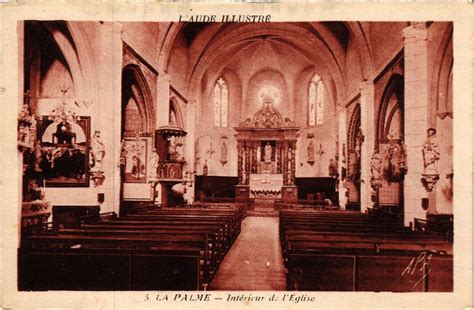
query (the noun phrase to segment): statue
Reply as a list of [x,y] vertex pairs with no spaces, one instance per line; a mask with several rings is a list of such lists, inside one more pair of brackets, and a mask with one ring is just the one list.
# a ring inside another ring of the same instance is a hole
[[150,156],[150,166],[151,168],[150,179],[154,179],[158,178],[159,157],[159,156],[154,148]]
[[96,171],[102,171],[103,165],[103,159],[105,155],[105,146],[102,140],[100,135],[100,131],[96,130],[91,140],[90,146],[91,154],[91,167]]
[[266,163],[270,163],[272,160],[272,147],[268,141],[264,148],[264,162]]
[[227,162],[227,151],[228,153],[227,145],[224,139],[222,142],[221,153],[221,157],[220,161],[222,165],[225,165]]
[[291,171],[289,170],[287,170],[287,183],[288,185],[292,185],[292,180]]
[[436,129],[430,127],[427,131],[427,137],[423,145],[422,151],[424,163],[424,174],[437,174],[437,162],[439,161],[440,155],[436,141]]
[[311,139],[307,147],[307,162],[311,164],[311,166],[314,162],[314,147],[313,140]]
[[169,159],[172,160],[175,158],[176,151],[176,147],[174,139],[174,137],[170,137],[167,142],[168,146],[168,151]]
[[337,161],[335,159],[331,158],[330,160],[329,167],[329,176],[332,177],[337,178],[338,176],[338,172]]
[[406,171],[405,156],[406,156],[404,147],[403,142],[398,142],[394,140],[392,135],[388,135],[388,139],[389,143],[385,146],[383,160],[382,159],[383,173],[386,180],[390,182],[398,182],[402,180],[404,175]]
[[437,163],[440,158],[440,154],[438,150],[438,146],[436,142],[436,129],[430,127],[427,131],[427,137],[423,145],[422,153],[423,157],[424,165],[424,169],[422,175],[421,181],[426,190],[429,192],[433,191],[434,187],[439,179],[439,175],[437,169]]
[[141,179],[145,174],[145,166],[141,163],[141,159],[137,155],[133,155],[135,156],[132,156],[132,166],[131,175],[136,179]]
[[126,144],[124,139],[122,139],[120,147],[120,158],[118,167],[125,167],[126,163],[127,156],[128,152]]
[[380,154],[379,154],[376,150],[372,156],[370,164],[371,174],[371,179],[370,184],[371,182],[371,187],[375,189],[381,187],[382,183],[381,173],[382,165],[382,159]]
[[203,167],[203,175],[208,175],[208,170],[207,159],[206,159],[204,164]]

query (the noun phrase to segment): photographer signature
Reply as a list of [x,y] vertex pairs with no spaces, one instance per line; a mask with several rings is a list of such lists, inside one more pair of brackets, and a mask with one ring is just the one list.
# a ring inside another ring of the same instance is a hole
[[407,266],[403,271],[401,274],[402,276],[409,275],[413,275],[417,270],[422,273],[420,274],[422,275],[420,279],[412,286],[415,287],[420,283],[427,277],[431,270],[430,266],[430,262],[433,254],[427,254],[426,252],[422,252],[417,256],[419,257],[413,257],[409,264]]

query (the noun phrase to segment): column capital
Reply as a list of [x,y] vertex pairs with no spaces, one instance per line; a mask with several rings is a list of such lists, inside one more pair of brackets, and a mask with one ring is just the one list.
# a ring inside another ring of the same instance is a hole
[[422,22],[417,22],[403,29],[402,30],[402,36],[405,41],[408,40],[427,40],[427,30],[426,23]]
[[337,107],[336,105],[336,110],[337,114],[345,113],[346,111],[346,107],[344,106],[338,105]]
[[359,87],[361,94],[366,91],[374,87],[374,86],[373,82],[366,80],[363,81],[359,83]]
[[165,72],[159,72],[158,77],[158,81],[167,82],[169,83],[171,80],[171,78],[169,74]]

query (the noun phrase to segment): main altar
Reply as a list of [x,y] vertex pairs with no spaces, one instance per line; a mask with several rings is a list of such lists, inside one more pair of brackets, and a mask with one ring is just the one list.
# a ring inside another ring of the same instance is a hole
[[289,202],[297,200],[297,188],[295,184],[295,171],[296,165],[295,158],[296,144],[299,128],[288,118],[283,119],[281,115],[273,106],[272,98],[268,97],[263,99],[263,107],[254,115],[253,119],[247,119],[235,127],[238,153],[238,176],[239,182],[235,189],[237,199],[259,198],[278,199]]

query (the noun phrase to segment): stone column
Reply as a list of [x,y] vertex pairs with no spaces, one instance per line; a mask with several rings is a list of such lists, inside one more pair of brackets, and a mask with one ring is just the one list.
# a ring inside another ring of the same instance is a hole
[[246,141],[244,145],[245,163],[244,168],[245,180],[244,184],[247,185],[249,184],[250,173],[251,163],[251,143],[248,141]]
[[292,150],[291,155],[291,185],[295,185],[295,181],[296,163],[296,157],[295,159],[296,153],[296,140],[292,140],[294,141],[291,141],[291,146]]
[[342,172],[343,167],[347,168],[345,161],[345,156],[343,148],[343,145],[347,145],[347,140],[346,117],[346,109],[342,106],[338,106],[337,111],[337,115],[339,138],[339,143],[337,151],[339,155],[338,159],[339,175],[338,194],[339,192],[339,204],[342,209],[345,209],[347,200],[346,195],[346,189],[343,185]]
[[276,173],[281,173],[281,141],[276,141],[275,154],[275,160],[277,164],[277,169]]
[[250,192],[248,184],[249,184],[248,179],[247,168],[249,164],[248,155],[248,148],[245,141],[239,139],[238,141],[237,139],[238,160],[237,168],[238,172],[239,183],[235,187],[235,194],[236,200],[246,200],[249,198]]
[[375,140],[376,136],[375,121],[375,106],[374,83],[365,81],[360,84],[361,129],[364,139],[361,148],[361,175],[360,196],[361,212],[365,212],[368,207],[372,206],[371,196],[372,190],[370,183],[371,174],[370,169],[370,160],[374,151]]
[[[196,100],[190,100],[186,105],[186,124],[184,129],[188,132],[185,138],[183,154],[187,163],[186,170],[192,174],[192,186],[188,187],[184,196],[187,201],[191,203],[194,201],[194,196],[195,176],[194,172],[196,171],[195,151],[196,152],[195,146],[196,146],[194,142],[196,139],[195,121],[196,117],[196,108],[198,104]],[[184,174],[183,177],[187,177]]]
[[[156,129],[162,126],[169,124],[169,105],[170,95],[169,97],[170,89],[170,76],[164,72],[159,72],[157,80],[157,90],[156,117]],[[167,203],[168,197],[167,198],[169,188],[164,183],[160,183],[160,187],[158,190],[160,194],[159,196],[162,203]],[[160,154],[160,161],[165,159],[164,156],[165,150],[158,150],[158,154]]]
[[248,167],[246,171],[248,173],[249,177],[252,170],[253,162],[253,144],[251,141],[247,141],[246,145],[247,153],[248,154],[247,157],[248,164],[247,167]]
[[[104,171],[111,171],[110,175],[106,172],[103,188],[99,189],[100,192],[105,193],[105,198],[104,207],[101,207],[101,212],[113,211],[118,214],[120,210],[120,199],[121,175],[120,160],[121,138],[121,128],[122,108],[121,95],[122,91],[121,78],[114,78],[112,87],[113,91],[114,105],[100,105],[100,125],[101,135],[106,145],[106,154],[104,158]],[[112,47],[108,49],[113,51],[111,56],[113,63],[109,66],[113,68],[112,77],[121,77],[122,73],[123,54],[122,23],[112,22],[112,31],[113,37],[111,41]],[[113,152],[107,153],[109,138],[109,133],[112,137],[113,145]],[[107,30],[103,35],[107,38]],[[110,126],[114,126],[112,132]],[[106,204],[108,200],[110,204]]]
[[237,156],[238,154],[237,169],[238,175],[239,185],[242,184],[242,178],[243,170],[242,166],[243,160],[243,142],[240,140],[238,140],[237,143]]
[[160,72],[158,76],[157,83],[157,91],[156,124],[157,127],[163,126],[169,124],[169,113],[170,109],[169,105],[170,97],[169,92],[170,94],[170,76],[166,73]]
[[257,141],[252,141],[252,153],[251,166],[250,173],[256,173],[257,171]]
[[295,158],[296,140],[292,140],[290,141],[285,141],[285,148],[284,146],[285,153],[284,157],[285,157],[283,168],[283,176],[284,180],[282,190],[282,200],[285,202],[293,202],[293,203],[297,201],[297,192],[298,194],[297,188],[295,185],[295,168],[296,163]]
[[426,137],[426,131],[429,126],[428,115],[429,109],[428,94],[428,88],[429,82],[428,77],[427,58],[428,54],[427,45],[427,31],[425,23],[418,23],[403,29],[404,47],[405,84],[404,95],[404,125],[408,172],[405,177],[404,184],[404,221],[405,225],[409,225],[416,218],[426,219],[426,211],[421,208],[421,199],[429,196],[423,187],[420,180],[423,169],[422,146]]

